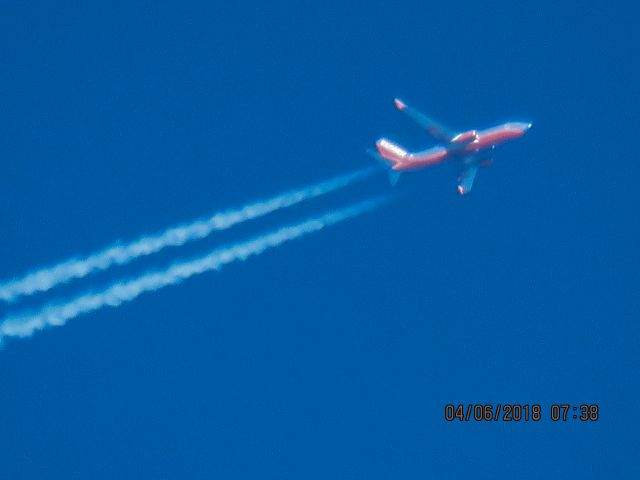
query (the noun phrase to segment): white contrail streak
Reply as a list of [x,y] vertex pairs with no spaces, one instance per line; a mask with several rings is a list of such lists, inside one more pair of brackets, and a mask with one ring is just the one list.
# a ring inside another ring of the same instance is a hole
[[215,231],[227,229],[236,224],[260,217],[282,208],[292,206],[306,200],[326,194],[367,178],[375,172],[375,168],[369,168],[281,194],[265,200],[257,201],[236,209],[231,209],[217,213],[208,218],[200,219],[191,223],[170,228],[158,234],[145,236],[127,244],[117,244],[83,258],[75,258],[29,273],[22,277],[0,284],[0,299],[10,303],[21,297],[45,291],[70,280],[84,277],[95,272],[105,270],[115,265],[123,265],[143,256],[149,255],[171,246],[179,246],[191,241],[206,237]]
[[99,292],[87,293],[65,302],[48,305],[35,312],[15,315],[4,319],[0,325],[0,344],[4,337],[29,337],[35,332],[51,326],[61,326],[71,319],[97,310],[107,306],[114,307],[133,300],[143,293],[155,291],[167,286],[177,284],[195,275],[214,270],[220,270],[224,265],[237,261],[243,261],[252,256],[258,255],[269,249],[374,209],[388,201],[388,197],[378,197],[292,225],[284,227],[246,241],[217,249],[202,257],[174,264],[164,271],[150,272],[126,281],[118,282]]

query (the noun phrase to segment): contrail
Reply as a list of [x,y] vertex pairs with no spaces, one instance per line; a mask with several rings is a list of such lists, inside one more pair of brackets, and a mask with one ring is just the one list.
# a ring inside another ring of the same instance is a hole
[[170,228],[158,234],[145,236],[125,245],[117,244],[83,258],[75,258],[29,273],[22,277],[0,284],[0,299],[10,303],[21,297],[45,291],[70,280],[84,277],[95,272],[105,270],[115,265],[123,265],[143,256],[149,255],[171,246],[179,246],[191,241],[206,237],[215,231],[227,229],[236,224],[260,217],[282,208],[292,206],[301,202],[326,194],[367,178],[376,172],[376,168],[368,168],[298,189],[289,191],[271,198],[254,202],[239,208],[223,211],[206,218],[197,220],[191,223]]
[[163,271],[150,272],[126,281],[118,282],[99,292],[87,293],[65,302],[48,305],[35,312],[15,315],[4,319],[0,325],[0,344],[5,337],[29,337],[35,332],[51,326],[61,326],[71,319],[95,311],[104,307],[115,307],[133,300],[143,293],[157,290],[170,285],[178,284],[195,275],[214,270],[220,270],[224,265],[237,261],[243,261],[252,256],[257,256],[269,249],[377,208],[388,201],[390,197],[383,196],[357,203],[342,209],[324,214],[293,225],[287,226],[233,245],[217,249],[206,255],[192,260],[176,263]]

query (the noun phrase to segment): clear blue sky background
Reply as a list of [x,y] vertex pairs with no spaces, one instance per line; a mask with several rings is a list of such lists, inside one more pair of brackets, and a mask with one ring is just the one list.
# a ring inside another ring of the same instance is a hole
[[[382,133],[411,148],[427,147],[432,141],[393,109],[391,98],[399,95],[454,128],[484,127],[508,119],[532,119],[535,127],[523,138],[499,150],[494,167],[480,173],[470,197],[455,194],[455,172],[446,166],[404,177],[397,191],[412,191],[395,205],[253,259],[144,297],[121,308],[103,310],[26,340],[9,342],[0,353],[0,475],[4,478],[485,478],[638,478],[638,425],[638,286],[638,46],[636,12],[610,5],[555,2],[417,2],[317,3],[125,2],[121,3],[4,2],[0,19],[2,71],[0,78],[0,278],[4,278],[250,200],[370,165],[364,150]],[[32,299],[34,305],[95,287],[354,200],[391,190],[382,174],[364,185]],[[451,424],[443,421],[444,404],[461,402],[542,403],[546,419],[539,423]],[[546,408],[553,403],[599,403],[602,418],[595,424],[551,423]],[[13,310],[2,304],[0,316]]]

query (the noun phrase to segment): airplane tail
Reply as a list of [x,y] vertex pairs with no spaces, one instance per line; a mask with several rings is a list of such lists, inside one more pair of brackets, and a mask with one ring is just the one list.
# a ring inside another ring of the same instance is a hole
[[409,154],[407,150],[400,146],[384,138],[380,138],[376,143],[376,148],[381,157],[390,162],[392,166],[403,161],[404,161]]
[[393,169],[396,164],[400,163],[401,159],[408,155],[408,152],[402,148],[385,139],[380,139],[376,144],[377,151],[367,150],[368,153],[382,166],[386,169],[390,182],[392,186],[396,184],[400,176],[401,172]]

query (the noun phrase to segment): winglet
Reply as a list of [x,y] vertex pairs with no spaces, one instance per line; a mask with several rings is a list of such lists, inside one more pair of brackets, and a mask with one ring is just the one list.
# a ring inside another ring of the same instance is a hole
[[397,98],[395,98],[394,101],[394,103],[397,109],[401,111],[403,111],[407,107],[405,103],[401,100]]

